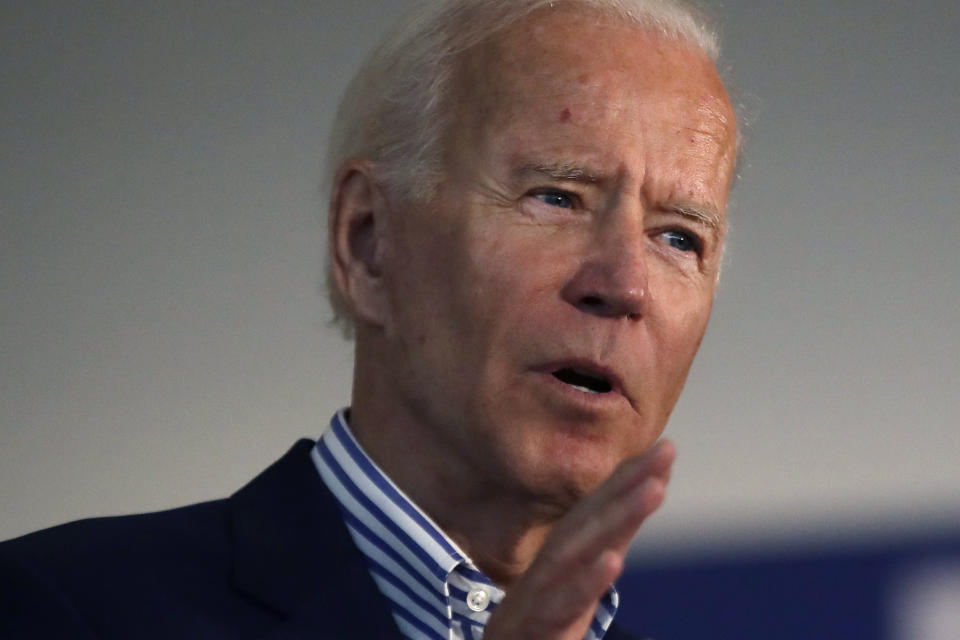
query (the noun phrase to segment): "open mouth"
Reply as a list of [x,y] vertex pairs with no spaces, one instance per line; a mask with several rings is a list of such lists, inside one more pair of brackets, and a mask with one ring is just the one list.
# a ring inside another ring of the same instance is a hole
[[553,372],[552,375],[559,380],[572,387],[582,392],[594,394],[602,394],[611,392],[613,388],[609,381],[601,375],[589,372],[582,369],[570,367],[566,367]]

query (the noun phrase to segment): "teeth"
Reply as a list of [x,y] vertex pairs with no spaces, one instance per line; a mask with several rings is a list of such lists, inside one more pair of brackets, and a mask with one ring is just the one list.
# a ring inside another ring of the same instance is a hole
[[574,368],[566,368],[554,372],[553,375],[559,380],[583,393],[598,394],[606,393],[612,391],[611,386],[608,381],[589,372]]

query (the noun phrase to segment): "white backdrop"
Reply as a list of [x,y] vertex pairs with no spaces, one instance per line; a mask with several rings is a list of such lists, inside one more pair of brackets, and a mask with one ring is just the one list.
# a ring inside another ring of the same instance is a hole
[[[82,516],[148,510],[227,495],[282,453],[298,435],[318,436],[332,411],[348,401],[351,349],[330,327],[321,288],[324,238],[320,184],[325,136],[337,98],[365,51],[407,2],[167,0],[161,2],[9,0],[0,9],[0,539]],[[778,3],[730,0],[714,7],[724,23],[726,75],[748,118],[746,166],[734,196],[729,256],[711,328],[668,430],[681,452],[666,507],[644,530],[637,545],[653,554],[726,544],[797,544],[844,535],[872,541],[890,531],[960,524],[960,125],[960,7],[952,0],[883,3],[861,0]]]

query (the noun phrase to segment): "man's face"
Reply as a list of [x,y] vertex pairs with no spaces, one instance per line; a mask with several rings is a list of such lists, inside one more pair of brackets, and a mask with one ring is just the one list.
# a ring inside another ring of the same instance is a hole
[[393,381],[398,395],[397,410],[409,415],[435,438],[443,452],[480,482],[564,506],[595,487],[626,457],[642,452],[658,439],[679,394],[707,324],[722,251],[726,201],[735,155],[735,117],[712,64],[696,50],[629,27],[561,11],[536,14],[470,55],[462,66],[444,163],[445,177],[435,197],[425,205],[408,205],[389,218],[383,270],[390,311],[384,333],[394,346]]

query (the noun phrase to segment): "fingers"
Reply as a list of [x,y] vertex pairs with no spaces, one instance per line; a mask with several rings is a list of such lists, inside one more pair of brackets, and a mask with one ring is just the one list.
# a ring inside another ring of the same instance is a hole
[[484,632],[484,640],[582,640],[591,624],[599,599],[621,572],[623,564],[621,554],[609,551],[602,554],[580,570],[567,574],[563,581],[547,578],[542,575],[530,574],[514,586],[489,619]]
[[644,520],[662,504],[676,450],[670,442],[662,441],[643,454],[622,463],[606,482],[572,509],[557,525],[548,537],[534,562],[523,577],[515,584],[490,620],[484,636],[489,640],[581,640],[592,621],[598,602],[621,572],[629,543]]
[[675,449],[671,442],[662,441],[643,454],[622,463],[606,482],[574,508],[556,527],[547,544],[557,544],[565,555],[584,555],[586,559],[595,557],[608,548],[625,551],[642,522],[654,512],[663,502],[672,464],[675,457]]

